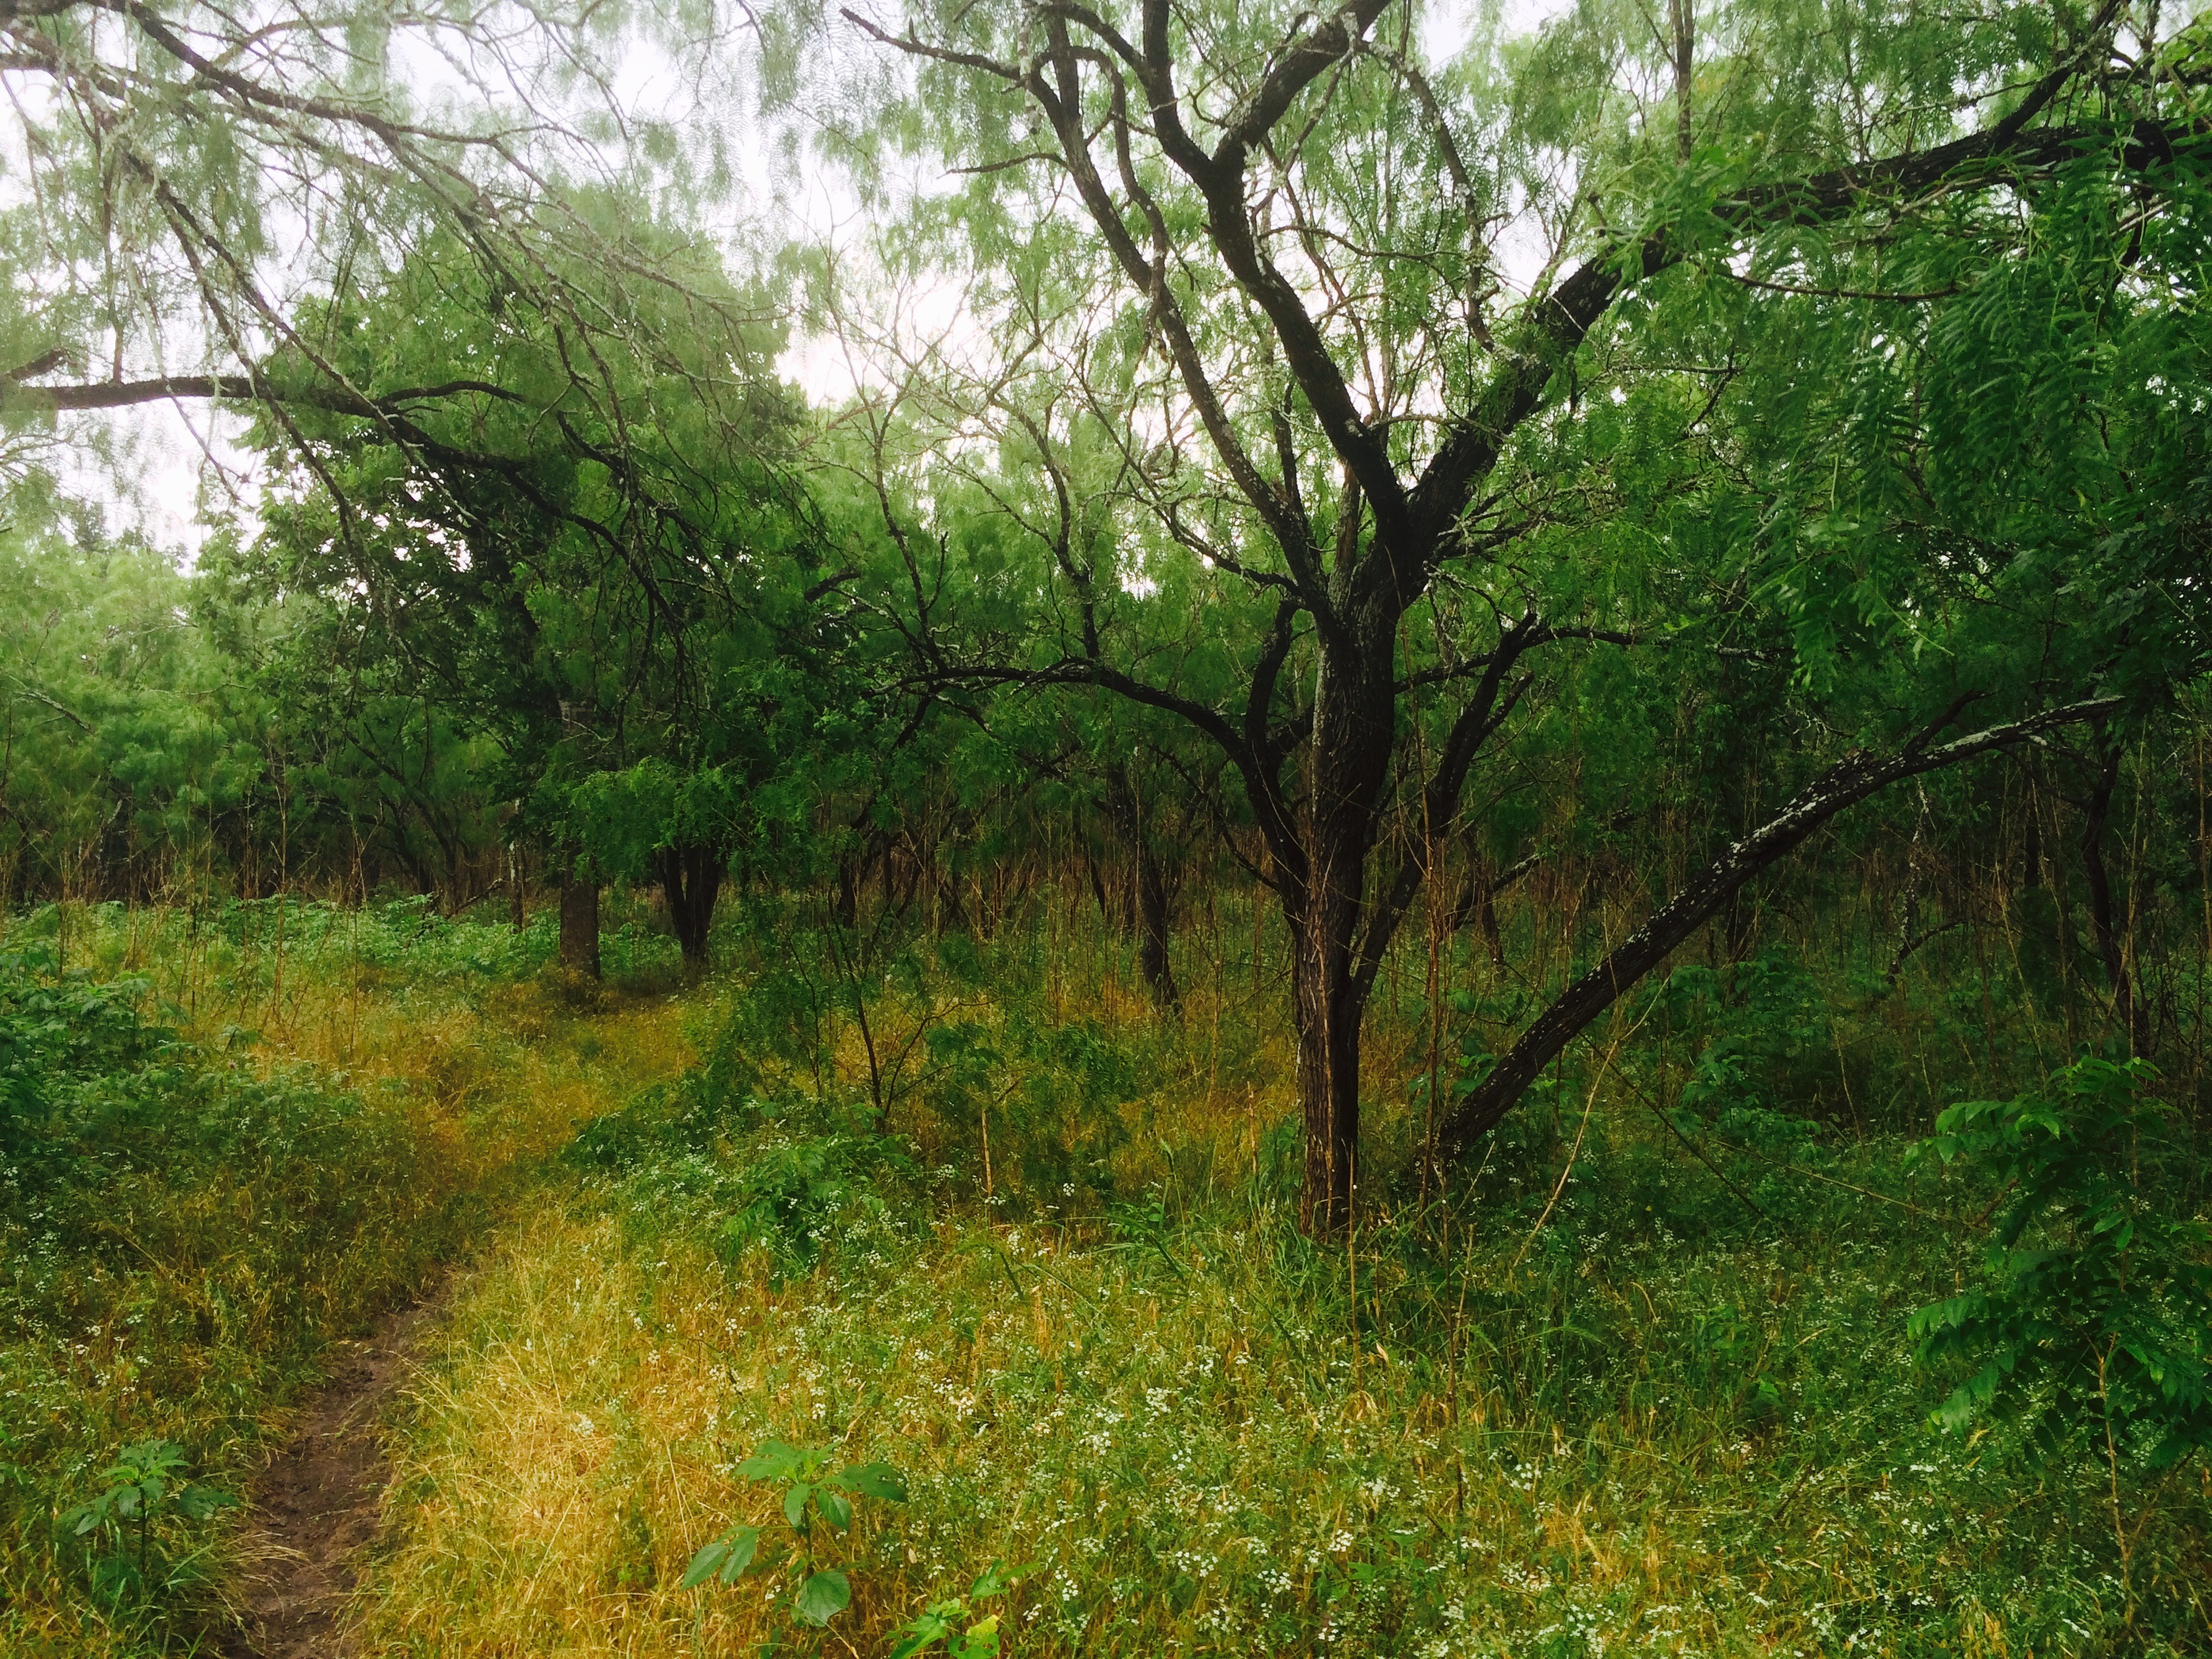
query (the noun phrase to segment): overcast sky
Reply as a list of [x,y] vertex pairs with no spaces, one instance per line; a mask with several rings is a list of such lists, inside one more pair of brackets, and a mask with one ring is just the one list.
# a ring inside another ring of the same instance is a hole
[[[158,404],[75,418],[64,437],[88,433],[94,422],[103,422],[125,457],[117,479],[84,448],[65,449],[64,480],[79,496],[107,501],[110,529],[138,528],[156,544],[177,549],[189,560],[205,542],[210,516],[252,512],[255,490],[249,459],[229,440],[239,428],[238,418],[199,407]],[[769,230],[854,248],[867,228],[857,200],[827,167],[811,164],[799,179],[775,179],[763,143],[757,139],[735,146],[746,179],[740,209],[766,218]],[[632,111],[659,109],[695,94],[696,83],[664,58],[634,53],[617,94]],[[783,372],[817,400],[835,401],[852,388],[847,362],[833,342],[796,342],[782,362]],[[1485,0],[1436,0],[1426,10],[1422,32],[1430,62],[1454,56],[1468,37]],[[1510,33],[1528,32],[1568,8],[1572,0],[1503,0],[1503,17]],[[421,77],[427,86],[452,76],[426,57]]]

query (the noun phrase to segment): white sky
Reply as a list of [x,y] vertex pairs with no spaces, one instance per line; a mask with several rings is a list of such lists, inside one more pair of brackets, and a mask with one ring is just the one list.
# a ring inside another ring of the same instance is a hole
[[[258,490],[251,458],[231,441],[240,429],[240,417],[201,406],[157,404],[71,418],[64,424],[64,482],[81,498],[106,501],[111,530],[138,529],[154,542],[192,558],[209,537],[210,521],[252,513]],[[827,167],[810,160],[805,176],[795,181],[774,176],[778,162],[755,127],[750,142],[734,146],[745,190],[740,204],[765,217],[769,231],[857,251],[866,231],[864,212],[853,191]],[[664,54],[635,53],[616,90],[623,106],[633,112],[672,107],[696,96],[697,88]],[[848,361],[836,341],[816,338],[795,343],[780,364],[783,373],[817,401],[836,401],[854,385]],[[1446,61],[1468,40],[1486,0],[1433,0],[1423,16],[1423,45],[1431,63]],[[1573,0],[1498,0],[1508,33],[1529,33],[1570,8]],[[424,53],[421,76],[426,93],[444,84],[459,96],[466,90],[449,67]],[[85,439],[104,428],[123,459],[114,477]],[[949,295],[945,307],[948,321],[955,303]]]

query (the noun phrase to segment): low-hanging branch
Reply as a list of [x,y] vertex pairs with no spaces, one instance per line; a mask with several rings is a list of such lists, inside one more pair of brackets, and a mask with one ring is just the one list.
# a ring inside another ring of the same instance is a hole
[[2096,720],[2118,710],[2120,699],[2105,696],[2068,704],[1937,745],[1935,738],[1954,723],[1966,702],[1963,699],[1897,750],[1884,756],[1856,751],[1821,774],[1768,821],[1730,845],[1591,970],[1575,981],[1542,1012],[1437,1129],[1439,1156],[1447,1161],[1460,1156],[1500,1121],[1545,1067],[1598,1017],[1720,910],[1743,885],[1791,853],[1840,812],[1902,779],[1943,769],[2062,726]]

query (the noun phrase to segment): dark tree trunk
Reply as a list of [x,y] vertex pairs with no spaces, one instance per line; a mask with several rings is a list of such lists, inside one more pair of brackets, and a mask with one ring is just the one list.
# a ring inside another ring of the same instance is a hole
[[563,968],[598,979],[602,976],[599,942],[599,889],[597,882],[577,879],[573,871],[564,876],[560,890],[557,960]]
[[2093,732],[2099,767],[2087,807],[2081,848],[2087,890],[2087,898],[2094,945],[2104,968],[2112,998],[2113,1025],[2125,1034],[2132,1048],[2144,1047],[2124,939],[2124,927],[2118,915],[2102,845],[2120,772],[2119,746],[2109,739],[2100,726]]
[[708,933],[727,858],[720,848],[688,845],[660,850],[655,857],[671,920],[686,967],[696,971],[708,966]]
[[840,926],[849,932],[857,927],[860,871],[871,849],[863,848],[860,852],[840,860],[838,869],[838,891],[836,904],[836,916]]
[[1357,1189],[1360,1112],[1361,1024],[1372,977],[1359,972],[1358,933],[1367,911],[1366,879],[1377,811],[1388,781],[1395,701],[1391,682],[1394,616],[1375,623],[1381,641],[1353,640],[1344,652],[1323,649],[1316,684],[1304,842],[1307,857],[1302,882],[1284,887],[1285,912],[1294,939],[1294,994],[1305,1154],[1299,1225],[1312,1238],[1334,1237],[1351,1224]]
[[1107,894],[1100,866],[1086,840],[1084,844],[1083,850],[1086,871],[1102,922],[1109,925],[1113,922],[1112,910]]
[[1169,951],[1170,938],[1170,905],[1164,871],[1158,857],[1147,846],[1139,857],[1137,890],[1139,933],[1139,968],[1144,978],[1159,1007],[1171,1012],[1180,1007],[1180,992],[1173,975]]
[[1107,815],[1130,855],[1134,867],[1133,914],[1131,918],[1138,935],[1139,970],[1158,1006],[1171,1012],[1181,1004],[1170,960],[1171,896],[1168,869],[1147,830],[1130,769],[1122,764],[1108,769],[1106,781]]

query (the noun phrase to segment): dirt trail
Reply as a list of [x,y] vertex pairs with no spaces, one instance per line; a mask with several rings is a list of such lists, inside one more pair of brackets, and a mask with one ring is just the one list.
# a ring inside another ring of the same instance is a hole
[[352,1557],[374,1536],[389,1466],[377,1423],[381,1407],[412,1372],[413,1352],[442,1300],[435,1296],[388,1316],[370,1337],[346,1346],[338,1369],[310,1405],[295,1436],[253,1485],[250,1496],[252,1520],[244,1547],[248,1558],[262,1564],[245,1585],[244,1631],[225,1644],[231,1659],[332,1659],[347,1652],[337,1624],[355,1578]]

